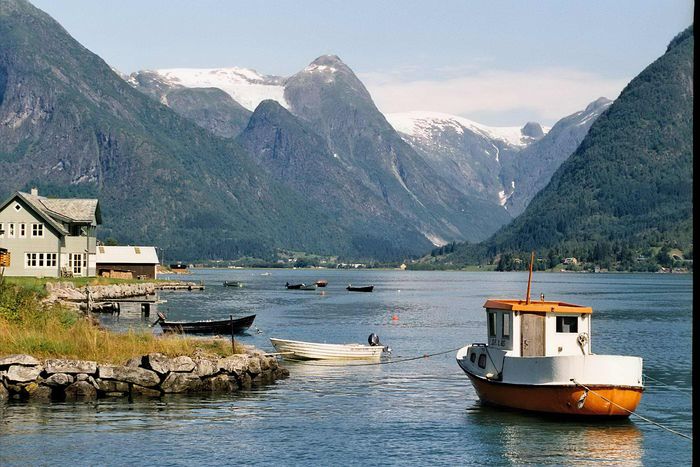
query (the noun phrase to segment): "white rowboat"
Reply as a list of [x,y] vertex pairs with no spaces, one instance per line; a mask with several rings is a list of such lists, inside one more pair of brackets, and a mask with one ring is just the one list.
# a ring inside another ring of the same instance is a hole
[[286,358],[304,360],[323,360],[327,359],[340,360],[379,360],[386,347],[357,344],[332,344],[308,342],[270,338],[270,340],[275,349]]

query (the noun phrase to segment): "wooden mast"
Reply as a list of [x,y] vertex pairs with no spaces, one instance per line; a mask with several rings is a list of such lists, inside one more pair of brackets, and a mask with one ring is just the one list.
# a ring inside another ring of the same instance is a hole
[[531,259],[529,267],[529,272],[527,288],[526,297],[526,304],[530,304],[530,299],[531,283],[533,267],[534,259],[534,249],[531,254]]

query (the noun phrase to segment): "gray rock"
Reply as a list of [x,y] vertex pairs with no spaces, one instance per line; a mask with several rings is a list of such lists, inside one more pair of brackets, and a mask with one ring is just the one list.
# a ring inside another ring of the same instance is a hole
[[84,381],[88,380],[88,375],[83,373],[79,373],[81,374],[77,374],[76,379],[76,381]]
[[227,372],[232,374],[241,375],[246,372],[248,365],[247,356],[243,355],[235,355],[224,358],[218,360],[217,364],[220,370]]
[[180,393],[201,391],[203,386],[200,378],[194,374],[173,372],[168,375],[161,385],[161,389],[166,393]]
[[219,371],[219,367],[216,362],[210,360],[205,358],[200,357],[200,358],[195,359],[195,365],[194,373],[198,376],[203,377],[210,376],[215,374]]
[[24,387],[24,391],[29,399],[39,401],[50,401],[52,396],[52,389],[49,387],[42,384],[30,383]]
[[275,370],[274,375],[275,379],[283,379],[289,377],[289,372],[286,368],[280,367]]
[[15,354],[2,357],[0,357],[0,367],[5,367],[13,365],[34,366],[39,365],[41,362],[32,356],[24,354]]
[[86,381],[78,381],[66,387],[65,392],[66,400],[70,401],[77,400],[91,400],[96,399],[97,395],[97,391],[93,385]]
[[262,371],[260,359],[258,356],[249,356],[248,360],[248,364],[247,371],[253,375],[257,375],[261,373]]
[[159,353],[153,353],[146,356],[143,361],[145,367],[149,368],[159,374],[163,375],[172,372],[190,372],[194,370],[195,364],[191,358],[187,356],[182,356],[171,358]]
[[79,374],[77,373],[95,374],[97,370],[97,363],[93,361],[72,360],[58,359],[49,359],[45,361],[46,370],[48,374],[56,373]]
[[98,385],[96,381],[96,379],[91,376],[88,376],[87,381],[88,382],[93,385],[96,389],[99,389]]
[[130,359],[126,362],[125,366],[130,367],[138,367],[142,365],[142,357],[135,357]]
[[243,374],[238,376],[238,381],[241,388],[242,389],[247,390],[251,388],[252,386],[252,380],[251,376],[247,373],[243,373]]
[[10,394],[7,388],[5,388],[5,387],[1,380],[0,381],[0,401],[6,400],[9,399],[10,395]]
[[47,385],[53,387],[61,387],[66,386],[72,384],[74,380],[73,376],[63,373],[56,373],[47,378],[43,383]]
[[98,377],[102,379],[112,379],[136,384],[147,387],[152,387],[157,385],[160,383],[160,379],[156,373],[152,371],[143,368],[112,365],[100,365],[98,369]]
[[139,385],[133,384],[131,389],[131,393],[133,396],[154,397],[161,397],[161,391],[157,389],[149,388],[144,387]]
[[96,380],[97,389],[102,392],[107,393],[113,393],[117,392],[122,393],[126,393],[130,392],[130,388],[128,383],[122,381],[108,380],[104,380],[99,378]]
[[43,368],[40,366],[33,366],[13,365],[8,368],[6,375],[6,377],[9,381],[16,382],[27,382],[36,380],[39,376]]
[[210,391],[214,393],[227,393],[235,391],[239,388],[238,383],[235,377],[231,377],[225,374],[221,374],[210,378],[206,378],[203,382],[202,391]]

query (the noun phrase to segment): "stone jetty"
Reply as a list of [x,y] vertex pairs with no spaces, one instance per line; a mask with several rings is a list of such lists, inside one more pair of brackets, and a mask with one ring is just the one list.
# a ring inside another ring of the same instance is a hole
[[50,401],[91,400],[106,397],[160,397],[167,394],[180,393],[228,393],[270,383],[289,375],[289,371],[280,366],[276,358],[253,348],[248,348],[245,353],[220,358],[201,353],[190,356],[169,357],[158,353],[153,353],[129,360],[125,365],[103,364],[92,361],[57,359],[39,360],[29,355],[12,355],[0,357],[0,401],[10,399]]

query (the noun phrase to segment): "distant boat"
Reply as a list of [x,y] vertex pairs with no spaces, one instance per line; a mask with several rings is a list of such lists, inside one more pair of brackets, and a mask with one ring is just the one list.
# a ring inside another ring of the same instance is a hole
[[302,287],[301,285],[300,290],[316,290],[317,286],[315,283],[313,284],[302,284]]
[[239,287],[239,288],[244,286],[243,282],[237,281],[224,281],[223,284],[224,286],[233,287]]
[[328,283],[328,281],[326,280],[317,280],[315,283],[316,286],[319,287],[326,287]]
[[329,344],[269,338],[276,351],[282,354],[284,358],[290,359],[307,360],[379,360],[383,352],[388,348],[380,345],[346,344]]
[[264,272],[259,275],[263,276],[269,276],[272,274],[269,272]]
[[373,285],[365,286],[352,286],[350,283],[346,289],[346,290],[354,292],[372,292],[374,287]]
[[240,318],[233,318],[232,315],[229,319],[219,320],[185,321],[167,321],[166,317],[162,312],[158,312],[158,319],[152,325],[159,324],[164,332],[200,334],[214,334],[227,335],[241,333],[248,329],[252,324],[257,315],[251,315]]
[[301,283],[297,284],[289,284],[288,281],[285,285],[286,288],[289,289],[293,289],[297,290],[302,288],[305,284]]

